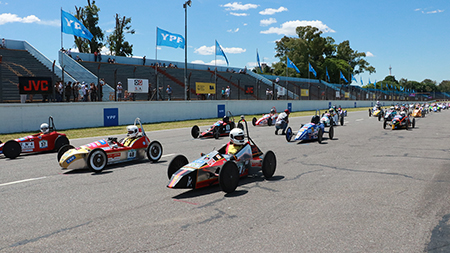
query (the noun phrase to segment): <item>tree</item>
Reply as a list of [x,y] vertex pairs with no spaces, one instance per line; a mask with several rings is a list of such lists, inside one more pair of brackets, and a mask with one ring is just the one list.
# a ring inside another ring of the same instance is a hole
[[439,91],[444,92],[450,92],[450,80],[444,80],[439,84],[438,89]]
[[115,28],[112,34],[108,35],[107,44],[109,47],[110,51],[114,53],[114,55],[119,56],[132,56],[132,49],[133,45],[129,44],[125,39],[125,33],[135,34],[135,30],[131,28],[131,18],[127,18],[124,16],[120,18],[118,13],[115,18],[116,23]]
[[87,53],[93,53],[96,51],[100,51],[103,46],[104,34],[102,30],[98,25],[99,18],[98,13],[101,10],[96,5],[94,0],[91,5],[90,0],[86,0],[88,4],[84,8],[75,6],[76,12],[75,17],[82,22],[85,27],[90,31],[93,36],[91,42],[86,39],[74,36],[74,42],[80,52]]

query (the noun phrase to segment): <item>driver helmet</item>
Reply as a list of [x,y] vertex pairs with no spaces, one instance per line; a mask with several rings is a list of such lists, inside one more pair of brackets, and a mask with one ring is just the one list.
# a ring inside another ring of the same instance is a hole
[[273,107],[270,111],[271,114],[275,114],[276,112],[274,108]]
[[403,111],[399,114],[402,116],[406,116],[406,112],[404,111]]
[[228,123],[229,123],[229,117],[228,116],[224,116],[223,118],[223,122]]
[[139,131],[138,127],[135,125],[131,125],[127,126],[127,137],[136,137],[138,135]]
[[378,102],[377,100],[376,105],[379,106],[380,104],[379,100]]
[[332,108],[330,108],[329,111],[330,114],[333,114],[334,113],[334,109]]
[[230,131],[230,140],[233,144],[238,145],[244,145],[245,143],[245,138],[244,140],[245,135],[243,130],[239,128],[234,128],[234,129]]
[[49,132],[49,125],[46,123],[42,123],[40,126],[40,128],[41,132],[45,134]]
[[394,110],[395,109],[393,105],[392,107],[391,105],[390,110]]
[[316,115],[312,117],[311,122],[311,123],[318,124],[320,121],[320,117],[317,115]]

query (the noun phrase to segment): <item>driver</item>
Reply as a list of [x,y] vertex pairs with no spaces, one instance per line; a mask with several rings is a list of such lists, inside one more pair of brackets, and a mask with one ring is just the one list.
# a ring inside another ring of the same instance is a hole
[[335,110],[333,107],[329,109],[329,114],[332,116],[336,115],[335,114]]
[[135,125],[130,125],[128,126],[127,127],[127,137],[123,140],[122,144],[125,146],[131,146],[133,142],[137,139],[139,132],[139,130],[137,126]]
[[46,123],[42,123],[40,126],[40,130],[42,134],[46,134],[49,133],[49,125]]
[[282,135],[285,135],[285,131],[289,122],[289,119],[288,119],[290,112],[287,108],[284,112],[280,113],[275,124],[276,129],[275,134],[278,135],[278,132],[281,128],[282,130]]
[[230,120],[229,122],[229,117],[228,116],[224,116],[223,118],[223,122],[227,124],[229,124]]
[[245,143],[245,138],[244,140],[245,135],[243,130],[239,128],[234,128],[234,129],[230,131],[230,141],[227,145],[225,150],[226,154],[234,155],[238,152],[243,148]]

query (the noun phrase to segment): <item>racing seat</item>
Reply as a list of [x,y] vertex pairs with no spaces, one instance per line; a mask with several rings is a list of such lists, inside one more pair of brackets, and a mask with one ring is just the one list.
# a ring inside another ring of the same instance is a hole
[[139,138],[137,137],[128,137],[124,138],[121,142],[121,143],[124,147],[125,146],[129,147],[133,145],[133,143]]
[[320,117],[317,115],[316,115],[312,117],[311,122],[311,123],[318,124],[319,124],[320,120]]

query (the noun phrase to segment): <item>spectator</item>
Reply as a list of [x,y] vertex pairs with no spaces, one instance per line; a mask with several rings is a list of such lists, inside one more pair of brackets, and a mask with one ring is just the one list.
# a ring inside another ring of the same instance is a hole
[[81,86],[82,96],[82,101],[85,102],[87,101],[87,89],[85,81],[84,83],[83,81]]
[[103,93],[103,87],[105,84],[105,82],[103,78],[102,78],[99,83],[98,82],[97,89],[98,101],[102,101]]
[[71,48],[69,48],[68,52],[67,52],[69,57],[73,58],[72,57],[71,52]]
[[109,57],[107,61],[108,63],[112,63],[112,59]]
[[145,65],[146,61],[146,56],[144,56],[143,59],[143,65]]
[[231,90],[230,86],[227,86],[226,91],[225,89],[225,93],[226,99],[230,99]]
[[266,99],[269,100],[271,99],[271,92],[269,88],[267,88],[266,91]]
[[74,83],[72,87],[72,92],[74,99],[73,101],[76,102],[78,102],[78,98],[79,94],[78,90],[79,88],[79,82],[75,83]]
[[77,86],[78,93],[79,101],[83,101],[83,90],[82,86],[78,81],[78,88]]
[[158,88],[158,99],[157,100],[158,100],[161,99],[159,100],[164,100],[162,96],[162,92],[163,88],[162,86]]
[[70,102],[70,98],[72,94],[72,82],[70,81],[65,85],[64,89],[66,90],[64,90],[66,99],[66,102]]
[[99,50],[98,52],[98,61],[101,62],[102,60],[101,52]]
[[1,47],[5,49],[6,49],[6,42],[4,38],[2,38],[2,42]]
[[226,88],[222,87],[221,94],[221,99],[225,99],[225,89]]
[[97,89],[94,83],[92,83],[91,82],[89,91],[90,95],[90,99],[93,103],[93,101],[97,101]]
[[57,102],[62,102],[63,100],[63,94],[64,90],[63,83],[61,80],[58,84],[57,91]]
[[172,96],[172,92],[173,92],[171,87],[169,86],[171,85],[167,85],[166,94],[167,92],[168,97],[168,101],[171,101]]
[[97,62],[98,53],[96,50],[94,53],[94,61]]
[[83,61],[82,60],[79,56],[78,54],[76,57],[76,61],[79,62]]
[[118,101],[122,101],[123,99],[123,90],[122,83],[120,82],[118,82],[117,86],[116,90],[117,88],[117,93]]

